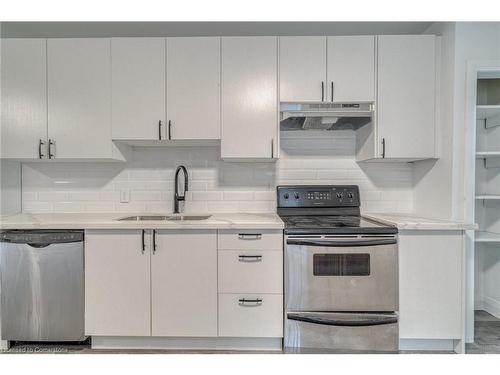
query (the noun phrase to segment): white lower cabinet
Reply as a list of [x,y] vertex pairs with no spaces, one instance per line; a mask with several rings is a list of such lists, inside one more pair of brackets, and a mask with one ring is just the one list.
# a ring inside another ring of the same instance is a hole
[[283,337],[283,296],[270,294],[219,294],[219,336],[226,337]]
[[150,296],[150,255],[149,248],[142,249],[141,230],[90,230],[85,232],[85,334],[101,336],[149,336],[151,325]]
[[464,332],[463,321],[464,266],[463,231],[420,231],[402,231],[399,236],[400,322],[400,339],[463,339]]
[[218,230],[218,281],[219,303],[218,322],[219,326],[218,335],[222,337],[265,337],[272,338],[283,337],[283,236],[281,230]]
[[152,319],[152,336],[183,336],[206,337],[217,336],[217,236],[215,230],[200,231],[196,230],[181,230],[175,231],[159,230],[156,235],[156,243],[153,248],[151,265]]
[[219,291],[222,293],[270,293],[283,294],[283,251],[229,250],[224,251],[219,251],[218,257]]
[[[283,243],[281,230],[247,231],[181,230],[111,230],[86,230],[85,238],[85,334],[93,336],[115,336],[128,337],[137,336],[210,338],[215,337],[246,337],[279,338],[283,336],[283,251],[276,246]],[[218,237],[223,239],[229,250],[218,250]]]

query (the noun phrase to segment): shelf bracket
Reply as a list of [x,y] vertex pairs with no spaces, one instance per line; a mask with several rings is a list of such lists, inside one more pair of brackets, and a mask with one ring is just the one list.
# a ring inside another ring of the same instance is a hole
[[500,115],[492,117],[490,117],[485,119],[485,129],[490,128],[498,126],[500,126]]

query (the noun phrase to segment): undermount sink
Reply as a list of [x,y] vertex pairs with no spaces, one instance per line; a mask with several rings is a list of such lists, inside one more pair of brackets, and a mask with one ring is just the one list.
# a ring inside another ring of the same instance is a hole
[[166,216],[164,215],[143,215],[141,216],[130,216],[117,219],[119,221],[196,221],[205,220],[211,217],[211,215],[170,215]]

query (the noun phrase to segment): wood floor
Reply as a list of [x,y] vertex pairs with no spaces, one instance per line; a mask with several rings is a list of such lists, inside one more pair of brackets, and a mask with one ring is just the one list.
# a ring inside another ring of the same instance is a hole
[[483,310],[475,310],[475,332],[474,343],[466,344],[466,353],[471,354],[500,354],[500,319],[499,319]]

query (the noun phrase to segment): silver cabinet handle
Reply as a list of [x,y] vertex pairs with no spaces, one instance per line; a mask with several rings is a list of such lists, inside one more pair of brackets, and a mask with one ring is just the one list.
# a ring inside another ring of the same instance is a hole
[[382,155],[381,153],[382,158],[385,158],[386,148],[386,143],[385,138],[382,138],[382,142],[381,140],[382,146]]
[[334,99],[334,83],[332,80],[331,85],[331,100],[333,103]]
[[171,140],[171,134],[172,124],[170,119],[168,122],[168,140]]
[[238,302],[240,306],[259,306],[261,305],[263,301],[261,298],[251,299],[241,298],[243,299],[239,299]]
[[241,262],[257,262],[262,261],[262,255],[239,255],[237,259]]
[[55,157],[55,153],[52,152],[52,146],[55,146],[55,141],[54,141],[50,139],[49,138],[48,147],[48,155],[49,159],[51,159]]
[[321,84],[321,101],[324,102],[324,81],[322,81]]
[[245,240],[258,240],[262,238],[262,234],[256,233],[253,234],[249,233],[242,233],[238,234],[238,239]]
[[161,120],[159,120],[158,125],[158,135],[160,141],[162,138],[161,130],[162,124]]
[[46,155],[42,153],[42,146],[46,144],[45,143],[42,139],[39,140],[38,151],[38,155],[39,159],[41,159]]
[[271,159],[275,158],[274,157],[274,139],[271,139]]

